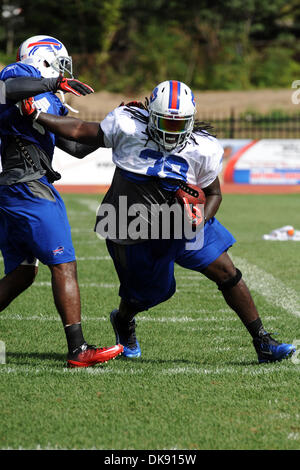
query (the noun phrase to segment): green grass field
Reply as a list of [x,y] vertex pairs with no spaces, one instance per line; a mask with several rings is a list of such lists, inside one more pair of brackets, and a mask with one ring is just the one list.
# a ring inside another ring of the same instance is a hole
[[[215,285],[199,274],[176,267],[178,292],[170,300],[138,316],[137,334],[142,350],[142,358],[134,362],[119,358],[106,364],[83,370],[70,370],[65,367],[66,345],[63,329],[53,303],[48,267],[40,266],[39,274],[35,284],[0,314],[0,339],[6,343],[6,364],[0,364],[0,449],[210,449],[300,449],[300,367],[298,358],[273,364],[258,365],[250,336],[235,314],[227,307]],[[299,339],[300,295],[299,242],[271,242],[262,240],[262,234],[289,223],[300,230],[299,195],[225,195],[218,217],[239,241],[230,251],[236,265],[240,268],[258,306],[265,327],[270,331],[279,333],[278,339],[287,342]],[[65,195],[77,256],[82,299],[83,329],[89,343],[105,346],[113,344],[115,339],[109,320],[109,312],[118,305],[118,281],[104,244],[92,231],[98,198],[94,195]]]

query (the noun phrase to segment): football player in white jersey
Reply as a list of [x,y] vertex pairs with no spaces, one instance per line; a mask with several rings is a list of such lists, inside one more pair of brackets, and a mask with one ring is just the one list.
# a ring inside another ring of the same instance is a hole
[[[124,346],[123,355],[129,358],[141,357],[141,349],[135,333],[135,315],[169,299],[175,293],[174,262],[187,269],[200,272],[215,283],[229,306],[235,311],[251,335],[260,362],[274,362],[290,356],[295,350],[294,345],[276,342],[264,328],[256,307],[239,269],[235,267],[227,252],[236,240],[215,217],[222,199],[218,175],[221,170],[223,149],[217,139],[209,134],[209,128],[195,120],[195,102],[193,93],[187,85],[175,80],[168,80],[156,86],[145,104],[134,102],[122,105],[109,113],[101,123],[88,122],[73,118],[52,116],[36,109],[32,98],[23,104],[23,112],[51,131],[63,137],[85,144],[110,148],[116,168],[113,181],[101,205],[111,205],[117,213],[116,221],[123,219],[121,197],[126,198],[128,208],[138,204],[145,207],[151,224],[151,208],[155,205],[171,204],[178,188],[196,185],[204,191],[206,198],[204,210],[205,226],[194,236],[202,239],[201,245],[191,245],[187,248],[186,238],[145,238],[131,237],[129,231],[124,232],[121,221],[114,234],[107,236],[107,248],[113,260],[120,282],[120,306],[109,315],[118,341]],[[100,212],[96,224],[96,231],[104,216]]]

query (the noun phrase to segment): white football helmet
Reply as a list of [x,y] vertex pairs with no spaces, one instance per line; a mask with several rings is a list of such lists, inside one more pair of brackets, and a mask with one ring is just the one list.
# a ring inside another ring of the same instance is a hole
[[193,129],[195,112],[196,111],[194,95],[189,87],[183,83],[175,80],[169,80],[161,83],[155,87],[150,97],[149,106],[149,118],[148,129],[152,139],[166,150],[170,151],[178,146],[182,146],[190,136]]
[[33,36],[22,43],[18,50],[17,56],[17,60],[33,66],[39,70],[43,78],[48,78],[57,77],[64,74],[66,72],[73,78],[72,69],[72,59],[69,55],[64,45],[59,41],[53,37],[42,35]]

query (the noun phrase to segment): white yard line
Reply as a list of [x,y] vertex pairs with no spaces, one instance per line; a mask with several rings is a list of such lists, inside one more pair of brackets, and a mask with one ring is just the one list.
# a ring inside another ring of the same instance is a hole
[[88,245],[97,244],[102,241],[105,241],[105,238],[101,238],[97,236],[98,237],[93,240],[75,240],[73,241],[75,246],[79,245],[77,244],[81,244]]
[[[101,203],[100,201],[81,198],[77,200],[80,204],[84,206],[96,215],[97,215],[98,209]],[[96,234],[97,238],[98,239],[91,243],[94,243],[100,240],[101,241],[105,239],[98,234]],[[93,227],[91,230],[87,230],[90,232],[91,231],[95,232],[94,231]],[[78,231],[80,234],[81,229],[77,229],[77,233]],[[73,229],[74,233],[76,231],[75,230]],[[83,232],[84,230],[84,229],[82,230]]]
[[[108,255],[104,256],[94,256],[80,257],[82,256],[76,257],[77,262],[78,261],[98,261],[111,260],[112,262],[112,258]],[[1,256],[0,258],[0,262],[3,262],[3,258]]]
[[233,260],[236,266],[242,271],[244,279],[250,290],[254,290],[263,296],[270,304],[283,309],[295,316],[300,317],[300,298],[297,292],[288,286],[280,280],[267,272],[256,265],[249,262],[246,259],[235,256]]
[[[153,375],[171,375],[210,376],[228,374],[226,375],[249,376],[265,376],[274,373],[286,372],[287,371],[291,374],[299,374],[300,370],[300,366],[295,365],[292,367],[281,364],[253,366],[246,366],[241,364],[241,367],[193,367],[189,366],[185,367],[176,367],[153,371]],[[129,367],[125,369],[118,369],[109,367],[105,365],[82,369],[55,368],[44,366],[34,367],[18,365],[19,366],[11,366],[3,364],[0,368],[0,374],[14,374],[37,375],[45,373],[58,374],[75,374],[102,375],[106,374],[121,375],[138,375],[146,373],[149,376],[149,369],[138,368]]]
[[76,257],[76,260],[79,261],[99,261],[108,260],[112,261],[112,259],[111,257],[107,255],[108,256],[96,256],[80,257]]
[[[185,316],[183,317],[154,317],[149,314],[149,316],[136,316],[137,322],[176,324],[203,323],[207,322],[218,323],[221,325],[214,325],[214,329],[221,329],[223,328],[222,324],[226,322],[239,322],[238,317],[211,316],[194,318]],[[61,321],[59,315],[51,315],[39,314],[27,316],[25,315],[12,313],[8,314],[2,313],[4,314],[0,314],[0,320],[9,320],[30,321]],[[109,321],[109,311],[106,316],[102,316],[90,317],[82,314],[82,320],[86,322],[105,322]],[[263,318],[269,320],[273,320],[277,317],[269,316]],[[206,310],[201,310],[202,313],[210,313]],[[224,313],[224,311],[220,311],[220,313]]]
[[[289,313],[297,317],[300,317],[300,297],[296,291],[277,278],[276,277],[243,258],[234,256],[232,258],[235,264],[243,273],[243,278],[251,291],[255,291],[264,297],[272,305],[283,309]],[[175,277],[183,282],[186,278],[191,282],[187,285],[178,283],[181,290],[183,288],[193,287],[204,278],[200,276],[188,275],[180,274],[182,275]]]
[[[119,284],[111,283],[92,283],[94,282],[87,283],[81,282],[80,285],[80,287],[85,287],[104,288],[115,288],[115,289],[119,287]],[[50,281],[44,281],[40,282],[34,282],[34,284],[30,287],[51,287],[51,285],[52,285]]]
[[[265,298],[268,302],[276,307],[280,308],[297,317],[300,317],[300,297],[296,291],[271,274],[260,268],[256,265],[243,258],[234,256],[233,260],[236,266],[242,271],[244,280],[245,280],[250,290],[256,291]],[[177,276],[179,289],[193,287],[194,284],[202,281],[205,277],[191,274],[190,270],[188,275],[181,274]],[[118,284],[108,283],[81,283],[80,287],[111,288],[118,288]],[[78,257],[77,261],[99,261],[110,260],[110,256],[92,256],[88,257]],[[51,282],[35,282],[33,286],[38,287],[51,286]],[[93,207],[94,207],[97,201],[92,201],[80,200]],[[99,239],[92,241],[84,241],[81,243],[97,243]],[[189,284],[181,284],[185,280],[189,280]],[[213,297],[219,294],[214,292]],[[0,261],[4,261],[1,257]]]
[[[215,317],[198,318],[184,317],[153,317],[149,316],[136,316],[138,322],[163,323],[184,323],[211,322],[237,321],[237,318]],[[26,316],[19,314],[7,314],[3,313],[5,314],[0,314],[0,320],[11,320],[30,321],[34,321],[38,320],[43,321],[61,321],[59,315],[47,315],[41,314]],[[109,312],[106,316],[89,317],[82,314],[82,321],[98,322],[109,321]]]
[[90,216],[90,214],[85,211],[82,210],[82,211],[70,209],[67,210],[67,211],[69,218],[73,217],[77,219],[75,220],[78,220],[78,217],[85,216]]
[[98,209],[100,205],[100,202],[96,200],[86,199],[81,198],[76,201],[80,203],[80,204],[85,206],[86,207],[92,212],[96,215]]
[[[206,279],[202,274],[202,276],[198,274],[198,275],[195,276],[187,274],[188,275],[184,275],[184,274],[182,275],[175,275],[176,280],[191,280],[197,282],[205,281]],[[189,272],[191,272],[190,270]]]
[[94,233],[94,230],[91,228],[71,228],[71,232],[74,233]]

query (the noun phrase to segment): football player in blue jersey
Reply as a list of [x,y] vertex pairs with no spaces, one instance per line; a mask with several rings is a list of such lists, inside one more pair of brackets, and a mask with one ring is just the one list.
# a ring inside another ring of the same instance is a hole
[[[148,220],[151,229],[151,203],[161,206],[172,202],[180,187],[185,189],[187,196],[192,185],[203,189],[206,199],[204,210],[205,226],[195,235],[201,243],[187,247],[186,238],[152,238],[144,239],[130,236],[129,230],[120,236],[123,227],[119,227],[107,237],[107,246],[120,280],[120,307],[112,312],[110,317],[117,339],[124,347],[123,355],[128,358],[141,357],[141,349],[135,333],[135,315],[170,298],[175,293],[174,263],[203,274],[217,285],[229,307],[236,312],[252,337],[259,362],[274,362],[290,356],[296,348],[291,344],[277,342],[264,328],[255,304],[239,269],[235,267],[227,252],[235,242],[234,237],[215,217],[222,199],[218,175],[221,169],[223,149],[217,139],[209,134],[207,127],[195,120],[195,103],[193,93],[184,83],[172,80],[157,85],[145,105],[136,102],[121,106],[110,112],[100,124],[82,121],[75,118],[53,116],[39,111],[33,99],[26,100],[23,104],[24,113],[61,137],[94,146],[111,148],[116,169],[112,183],[102,203],[114,208],[117,215],[116,220],[120,220],[121,206],[121,197],[126,196],[128,208],[137,204],[145,210],[144,220]],[[99,212],[95,230],[103,219]]]
[[58,116],[65,116],[68,112],[67,108],[56,95],[56,91],[62,94],[69,92],[79,96],[88,94],[93,92],[92,88],[73,78],[72,67],[72,60],[63,44],[57,39],[44,35],[32,37],[23,42],[18,50],[17,61],[5,67],[0,74],[0,126],[2,173],[0,173],[0,246],[4,261],[5,275],[0,281],[0,311],[32,284],[37,274],[39,260],[50,268],[55,305],[61,317],[65,331],[68,347],[67,365],[71,367],[87,367],[113,358],[122,352],[123,347],[118,345],[107,348],[99,348],[89,345],[84,338],[81,325],[80,293],[77,280],[76,261],[66,210],[62,199],[52,183],[61,177],[51,165],[55,145],[77,157],[90,153],[92,147],[83,145],[58,137],[36,122],[32,122],[20,114],[17,103],[24,98],[35,96],[36,104],[40,109]]

